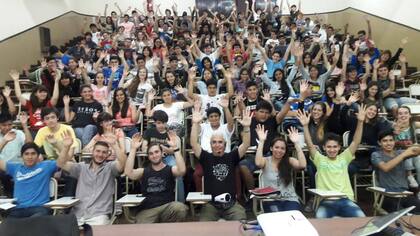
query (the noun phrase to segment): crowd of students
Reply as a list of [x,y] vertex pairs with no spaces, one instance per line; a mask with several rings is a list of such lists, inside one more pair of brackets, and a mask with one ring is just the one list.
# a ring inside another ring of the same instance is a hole
[[[39,68],[31,72],[25,69],[24,75],[35,84],[29,98],[20,90],[20,72],[13,70],[9,73],[14,82],[14,92],[25,112],[18,114],[11,98],[11,89],[6,86],[0,96],[0,175],[4,193],[15,197],[17,206],[7,212],[8,217],[29,217],[52,213],[42,205],[49,201],[49,178],[54,177],[65,181],[64,194],[81,200],[73,209],[80,224],[108,224],[112,210],[115,179],[123,174],[140,183],[136,193],[142,193],[147,199],[135,210],[137,223],[186,221],[188,208],[184,203],[189,178],[183,178],[187,172],[193,172],[194,189],[212,195],[212,200],[200,209],[200,220],[241,220],[246,218],[240,182],[248,191],[255,188],[254,170],[262,169],[262,187],[271,186],[281,191],[277,200],[263,203],[264,212],[304,209],[293,185],[292,172],[306,169],[311,187],[342,192],[346,197],[322,201],[315,217],[327,218],[337,216],[348,217],[366,215],[355,202],[350,177],[362,168],[374,166],[380,186],[395,192],[418,187],[420,177],[414,178],[413,170],[420,171],[420,147],[416,147],[416,128],[420,126],[414,120],[406,103],[419,103],[416,99],[404,97],[396,93],[397,81],[407,74],[407,58],[401,53],[408,39],[402,39],[400,47],[394,55],[388,50],[376,46],[372,36],[370,22],[366,17],[368,31],[361,30],[352,36],[345,27],[343,32],[317,17],[305,17],[300,4],[291,6],[286,2],[289,12],[283,15],[283,0],[277,5],[265,0],[265,9],[258,9],[254,0],[241,12],[234,4],[229,15],[193,8],[179,16],[176,5],[161,14],[159,4],[151,11],[134,10],[107,15],[108,6],[77,42],[62,52],[52,45],[49,55],[43,59]],[[420,212],[418,196],[410,196],[398,202],[386,197],[385,208],[391,211],[400,206],[416,205],[415,213]],[[83,152],[92,154],[89,162],[75,162],[74,155],[79,141]],[[147,153],[147,162],[136,163],[137,152]],[[342,146],[342,135],[350,130],[348,147]],[[191,148],[195,161],[188,164],[188,152],[184,147]],[[227,193],[231,198],[221,202],[215,198]],[[16,116],[23,129],[12,128]],[[360,144],[368,146],[367,151],[357,151]],[[129,149],[125,143],[125,137],[131,138]],[[303,131],[305,141],[303,146],[299,136]],[[380,116],[379,112],[388,112],[388,117]],[[174,199],[175,190],[179,199]]]

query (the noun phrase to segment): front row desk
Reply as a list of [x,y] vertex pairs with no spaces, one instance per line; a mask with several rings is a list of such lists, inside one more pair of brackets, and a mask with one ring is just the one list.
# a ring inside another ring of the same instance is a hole
[[[93,235],[106,236],[113,236],[117,235],[132,236],[144,235],[159,236],[217,236],[264,235],[259,231],[252,230],[244,231],[240,222],[234,221],[221,221],[219,222],[197,222],[175,223],[141,224],[107,225],[109,226],[93,226]],[[365,218],[343,218],[321,219],[309,219],[309,221],[314,227],[320,236],[345,236],[350,235],[355,229],[364,225],[372,219],[370,216]],[[417,227],[420,227],[420,216],[405,216],[404,219]],[[416,230],[405,229],[405,231],[412,233],[406,235],[420,235],[420,231]],[[287,234],[282,234],[281,228],[279,230],[279,235],[289,235]],[[295,234],[293,236],[301,236]]]

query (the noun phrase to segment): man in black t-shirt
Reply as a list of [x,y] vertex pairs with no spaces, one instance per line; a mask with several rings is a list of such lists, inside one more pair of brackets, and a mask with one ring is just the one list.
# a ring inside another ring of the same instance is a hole
[[[210,139],[211,153],[203,150],[198,141],[198,135],[200,131],[200,124],[203,118],[198,106],[194,108],[192,120],[193,123],[191,132],[190,141],[195,157],[198,158],[203,168],[204,176],[204,193],[212,195],[212,201],[202,207],[200,215],[200,221],[217,221],[221,215],[225,220],[239,220],[246,219],[245,209],[236,201],[235,176],[235,168],[238,164],[240,159],[244,156],[250,144],[250,132],[251,116],[249,111],[244,111],[242,120],[239,121],[243,127],[242,138],[243,142],[238,148],[229,153],[225,153],[226,140],[224,140],[223,135],[218,133],[213,134]],[[223,196],[224,200],[220,201],[218,196]]]
[[145,199],[137,210],[139,210],[136,216],[136,223],[180,222],[184,221],[187,215],[188,207],[180,202],[174,201],[175,177],[180,177],[184,175],[186,171],[186,167],[177,142],[178,138],[174,131],[169,131],[167,144],[174,152],[176,165],[172,166],[166,165],[163,161],[163,151],[160,144],[156,143],[150,143],[147,149],[147,153],[150,164],[144,168],[133,169],[137,150],[142,144],[140,133],[135,134],[132,138],[131,148],[125,168],[125,173],[131,180],[140,180],[142,188],[142,193]]
[[[168,136],[167,125],[168,119],[168,115],[164,111],[158,110],[154,112],[152,118],[154,122],[155,126],[146,130],[143,136],[142,151],[147,152],[150,143],[155,143],[159,145],[163,152],[163,163],[169,166],[174,166],[176,163],[174,155],[174,150],[169,146],[167,141],[169,137]],[[184,201],[185,196],[184,189],[184,185],[182,177],[177,178],[178,187],[177,189],[178,195],[178,201]],[[176,141],[178,146],[182,146],[181,145],[180,137],[176,136]]]

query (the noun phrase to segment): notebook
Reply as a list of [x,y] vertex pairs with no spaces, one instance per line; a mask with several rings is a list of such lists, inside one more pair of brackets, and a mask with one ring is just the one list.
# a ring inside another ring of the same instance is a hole
[[257,216],[257,220],[263,231],[266,236],[291,235],[319,236],[319,234],[313,226],[303,214],[299,211],[294,210],[292,211],[288,211],[269,213],[262,214]]
[[415,208],[415,206],[412,206],[407,208],[399,210],[400,211],[393,212],[383,216],[377,217],[372,218],[372,220],[368,222],[365,226],[358,228],[352,232],[351,236],[366,236],[381,232],[383,230],[388,226]]

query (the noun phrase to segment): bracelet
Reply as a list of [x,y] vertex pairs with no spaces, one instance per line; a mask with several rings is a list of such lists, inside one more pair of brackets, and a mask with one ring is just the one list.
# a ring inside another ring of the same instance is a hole
[[248,126],[248,129],[244,129],[243,132],[248,133],[246,132],[250,132],[250,128]]
[[180,150],[181,149],[177,148],[173,150],[174,153],[180,151]]

